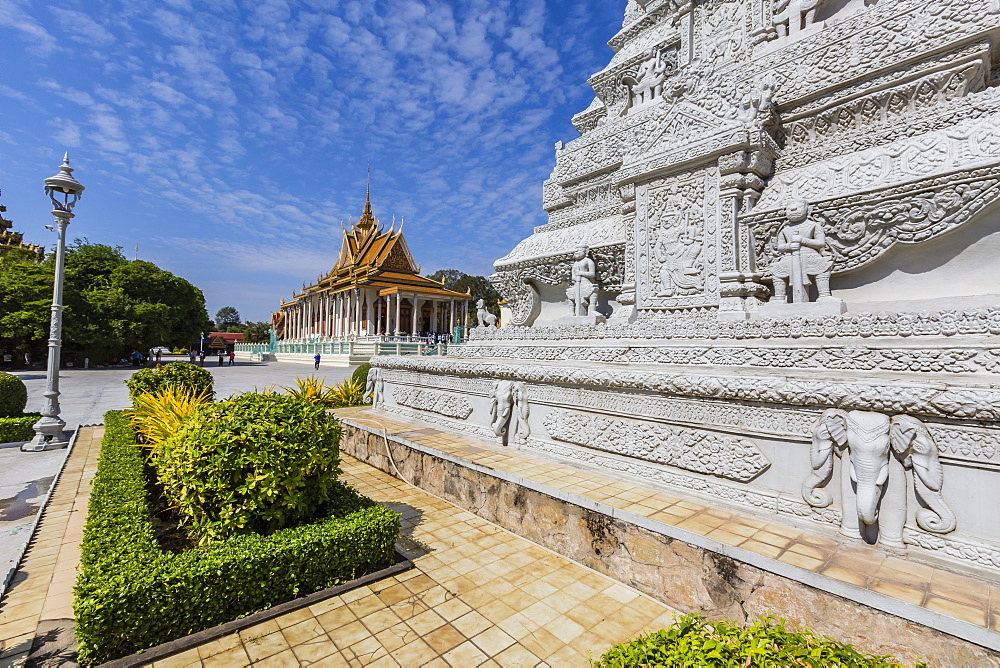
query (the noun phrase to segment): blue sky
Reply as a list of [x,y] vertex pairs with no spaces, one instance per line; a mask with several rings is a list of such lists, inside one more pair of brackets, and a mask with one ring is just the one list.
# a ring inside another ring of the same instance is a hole
[[140,256],[193,282],[205,291],[210,315],[223,305],[234,305],[245,319],[266,319],[282,298],[331,267],[341,243],[341,221],[362,212],[367,162],[372,164],[372,203],[383,224],[406,217],[405,238],[425,273],[449,267],[480,275],[544,219],[540,186],[554,165],[553,143],[578,136],[569,120],[593,99],[585,79],[611,59],[606,42],[620,26],[625,0],[208,0],[60,0],[0,0],[0,201],[28,242],[51,245],[42,179],[55,173],[65,149],[86,188],[69,235],[124,247],[131,258],[137,241]]

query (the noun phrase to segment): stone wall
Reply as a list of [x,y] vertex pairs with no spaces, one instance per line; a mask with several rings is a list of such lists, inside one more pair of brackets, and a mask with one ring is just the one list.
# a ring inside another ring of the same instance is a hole
[[382,435],[360,428],[345,420],[341,446],[343,451],[395,476],[397,471],[407,481],[534,542],[629,585],[683,612],[704,612],[708,617],[747,621],[771,613],[859,647],[863,651],[891,655],[908,662],[926,661],[931,665],[962,666],[1000,666],[1000,655],[970,642],[746,563],[615,517],[599,508],[588,508],[459,462],[441,454],[419,450],[395,440],[391,441],[394,466],[387,457]]

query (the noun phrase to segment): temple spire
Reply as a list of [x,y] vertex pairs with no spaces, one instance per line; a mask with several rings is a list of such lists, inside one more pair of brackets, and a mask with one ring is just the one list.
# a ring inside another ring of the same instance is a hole
[[368,177],[366,191],[366,199],[362,215],[355,227],[357,230],[366,232],[374,229],[377,225],[371,208],[370,197],[370,180],[371,172],[369,163],[368,168]]

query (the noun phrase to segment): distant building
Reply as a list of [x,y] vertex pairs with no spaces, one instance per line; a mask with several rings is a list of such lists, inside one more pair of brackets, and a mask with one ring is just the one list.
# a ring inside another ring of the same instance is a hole
[[4,218],[2,214],[7,210],[5,206],[0,205],[0,257],[13,249],[21,251],[27,254],[36,256],[39,261],[44,258],[44,247],[32,244],[24,244],[22,234],[12,230],[13,222]]
[[441,283],[419,275],[420,267],[415,263],[402,234],[402,227],[385,231],[372,213],[369,187],[361,218],[345,232],[338,259],[331,271],[281,305],[272,318],[280,340],[286,341],[345,340],[382,335],[389,336],[412,336],[450,333],[455,326],[466,322],[469,294],[446,290]]

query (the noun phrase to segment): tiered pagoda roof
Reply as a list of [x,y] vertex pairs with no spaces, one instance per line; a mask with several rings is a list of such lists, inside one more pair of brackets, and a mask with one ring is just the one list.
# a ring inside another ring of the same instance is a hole
[[377,288],[380,296],[397,293],[416,294],[422,296],[468,300],[472,295],[445,289],[441,283],[419,275],[420,268],[415,262],[402,233],[402,223],[397,230],[394,223],[387,232],[375,217],[372,211],[369,186],[362,215],[349,229],[344,229],[344,236],[337,262],[327,274],[319,278],[315,284],[303,287],[301,291],[293,296],[293,301],[303,296],[323,292],[336,293],[360,287]]
[[13,231],[13,221],[4,218],[2,214],[8,210],[5,206],[0,205],[0,257],[12,249],[16,249],[36,256],[40,261],[44,256],[44,247],[35,245],[23,243],[23,237],[21,233]]

